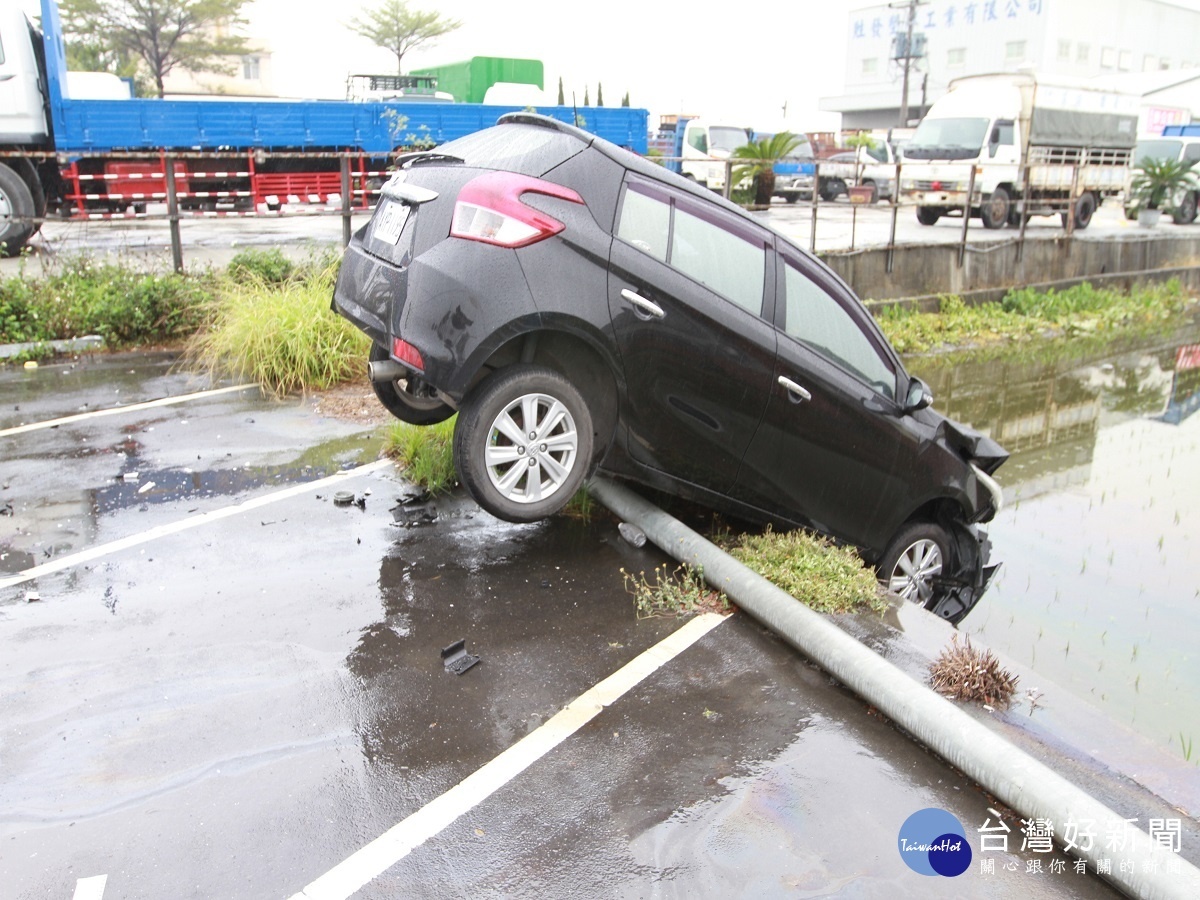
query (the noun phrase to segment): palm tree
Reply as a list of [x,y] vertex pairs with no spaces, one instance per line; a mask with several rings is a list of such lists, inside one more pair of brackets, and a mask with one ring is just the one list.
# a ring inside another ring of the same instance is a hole
[[1185,188],[1192,189],[1196,185],[1195,174],[1192,170],[1195,160],[1183,160],[1144,158],[1138,164],[1140,169],[1133,178],[1130,187],[1132,195],[1141,201],[1141,208],[1153,210],[1159,209],[1165,205],[1169,208],[1175,201],[1175,195]]
[[770,203],[775,184],[774,163],[785,158],[803,142],[803,137],[787,131],[765,136],[756,141],[752,141],[734,150],[731,157],[749,162],[733,167],[732,176],[733,183],[737,184],[747,178],[752,179],[754,188],[755,204],[766,205]]

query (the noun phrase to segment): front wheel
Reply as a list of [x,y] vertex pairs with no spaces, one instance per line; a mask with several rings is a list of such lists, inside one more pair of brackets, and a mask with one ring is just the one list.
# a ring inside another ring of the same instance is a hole
[[917,522],[904,527],[889,544],[877,567],[878,578],[885,588],[904,599],[918,603],[930,609],[936,602],[936,584],[949,564],[950,539],[943,528],[933,523]]
[[453,457],[460,480],[479,505],[497,517],[512,522],[532,522],[559,512],[579,489],[590,468],[593,448],[593,426],[590,411],[580,392],[565,377],[552,369],[530,365],[514,365],[496,372],[466,396],[454,430]]
[[[382,405],[399,420],[415,425],[433,425],[445,420],[454,414],[454,410],[438,398],[436,394],[415,375],[407,375],[402,378],[382,382],[372,381],[371,386]],[[381,362],[390,358],[386,350],[377,344],[373,344],[369,356],[370,362]]]
[[34,198],[28,186],[16,171],[4,164],[0,164],[0,251],[6,256],[16,256],[34,231],[33,220],[36,212]]

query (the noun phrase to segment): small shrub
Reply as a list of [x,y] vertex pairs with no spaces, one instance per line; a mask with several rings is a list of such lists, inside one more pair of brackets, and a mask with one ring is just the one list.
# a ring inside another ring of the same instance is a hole
[[296,274],[297,266],[277,248],[266,250],[249,249],[241,251],[234,256],[226,269],[228,277],[238,283],[247,283],[260,282],[268,284],[280,284],[289,280]]
[[682,564],[673,571],[668,571],[666,564],[655,568],[653,584],[648,580],[644,572],[634,575],[621,568],[626,587],[635,599],[637,619],[657,617],[682,617],[704,612],[728,612],[731,608],[728,598],[721,592],[711,589],[704,580],[702,570]]
[[958,634],[954,634],[949,647],[930,665],[931,685],[938,692],[953,699],[975,702],[992,706],[1007,706],[1015,691],[1018,678],[1003,668],[990,650],[980,651],[972,646],[968,635],[961,646],[958,642]]
[[385,439],[384,454],[396,460],[404,467],[407,479],[433,495],[448,492],[458,484],[453,461],[452,445],[455,417],[430,426],[418,426],[403,422],[398,422],[391,426]]

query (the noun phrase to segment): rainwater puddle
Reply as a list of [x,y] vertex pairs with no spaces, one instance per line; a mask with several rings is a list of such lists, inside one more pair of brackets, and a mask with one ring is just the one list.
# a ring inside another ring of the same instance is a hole
[[[938,409],[993,436],[1013,454],[998,473],[1007,505],[988,528],[1001,571],[977,610],[963,623],[963,630],[1070,692],[1070,697],[1042,694],[1042,706],[1069,704],[1078,697],[1182,757],[1200,737],[1200,658],[1195,637],[1200,628],[1200,414],[1200,328],[1194,324],[1184,331],[1103,350],[1022,361],[979,362],[930,359],[911,360],[911,368],[931,384]],[[1039,686],[1021,683],[1020,693]]]

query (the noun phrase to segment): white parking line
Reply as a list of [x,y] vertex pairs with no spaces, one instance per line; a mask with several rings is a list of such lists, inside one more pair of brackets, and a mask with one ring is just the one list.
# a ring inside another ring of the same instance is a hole
[[725,616],[708,612],[691,620],[678,630],[587,691],[536,730],[503,752],[448,791],[433,800],[292,896],[289,900],[344,900],[511,781],[590,721],[608,706],[725,620]]
[[279,491],[178,521],[75,553],[22,571],[16,575],[0,579],[0,588],[13,586],[160,538],[236,515],[311,491],[321,489],[360,475],[368,474],[395,465],[391,459],[383,459],[351,469],[341,471],[325,478],[296,485]]
[[183,395],[168,397],[136,404],[106,408],[45,421],[31,423],[0,430],[0,437],[24,433],[42,429],[52,428],[93,418],[138,411],[187,402],[193,400],[246,390],[258,386],[254,384],[244,384]]
[[100,875],[78,879],[72,900],[102,900],[106,883],[107,875]]

